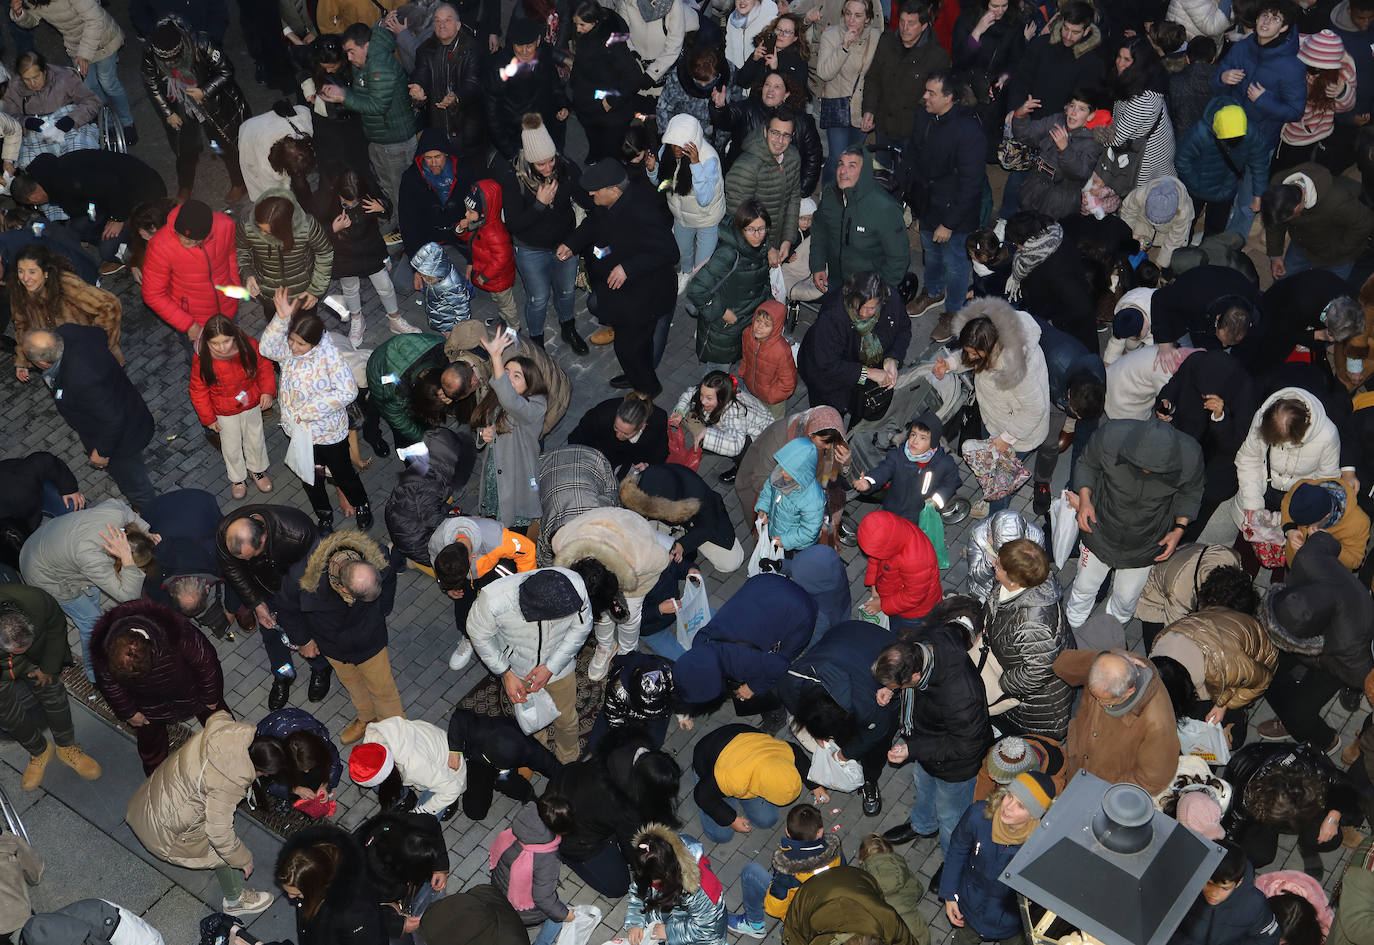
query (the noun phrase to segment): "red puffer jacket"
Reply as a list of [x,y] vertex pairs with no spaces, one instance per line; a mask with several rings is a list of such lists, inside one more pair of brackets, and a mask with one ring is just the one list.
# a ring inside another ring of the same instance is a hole
[[[190,377],[190,395],[193,406],[202,425],[208,426],[216,422],[217,416],[234,416],[258,405],[262,393],[276,397],[277,385],[273,362],[260,356],[254,376],[248,376],[239,357],[214,361],[215,384],[207,385],[201,375],[201,346],[197,345],[192,361]],[[258,352],[258,342],[251,337],[247,338],[254,352]]]
[[502,193],[499,183],[491,179],[478,180],[474,188],[480,198],[479,219],[476,230],[456,234],[465,253],[470,255],[473,268],[471,280],[477,287],[490,292],[500,292],[513,286],[516,273],[512,239],[501,217]]
[[179,207],[171,212],[166,225],[155,234],[147,247],[143,273],[142,298],[158,316],[178,331],[186,332],[192,324],[203,326],[216,312],[234,318],[238,302],[216,291],[214,285],[240,285],[240,279],[235,246],[235,223],[224,213],[214,213],[211,234],[199,246],[187,248],[182,245],[173,225],[180,211]]
[[860,548],[869,558],[864,584],[874,588],[881,601],[882,611],[887,615],[911,619],[923,617],[942,599],[939,568],[932,543],[914,523],[892,512],[874,511],[864,517],[858,529],[857,540]]

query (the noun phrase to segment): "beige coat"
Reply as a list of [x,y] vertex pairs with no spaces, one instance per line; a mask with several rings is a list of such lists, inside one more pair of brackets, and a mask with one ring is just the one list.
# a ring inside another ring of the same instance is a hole
[[880,21],[873,21],[846,52],[842,43],[845,33],[843,21],[838,25],[830,27],[822,34],[815,72],[821,83],[821,98],[848,98],[850,102],[850,122],[853,127],[859,127],[862,120],[862,102],[865,76],[875,55],[882,32]]
[[1170,624],[1197,610],[1197,590],[1215,568],[1223,566],[1240,566],[1239,554],[1226,545],[1206,545],[1194,543],[1180,546],[1168,560],[1153,566],[1135,612],[1136,617],[1144,622]]
[[190,869],[212,869],[226,865],[242,870],[254,860],[251,852],[234,832],[234,808],[245,795],[256,774],[247,750],[255,735],[254,726],[236,721],[223,709],[211,715],[202,730],[171,754],[133,794],[126,812],[126,820],[137,837],[154,857]]
[[41,857],[22,839],[11,833],[7,832],[0,836],[0,934],[10,934],[23,927],[32,913],[32,906],[28,887],[37,885],[43,876],[45,864]]
[[21,15],[15,16],[12,10],[10,16],[16,25],[32,30],[45,21],[52,25],[62,36],[66,53],[74,60],[79,58],[92,62],[101,61],[115,54],[124,42],[125,36],[118,24],[97,0],[52,0],[42,7],[25,6]]
[[1269,637],[1254,618],[1225,608],[1209,607],[1170,624],[1155,638],[1154,647],[1157,652],[1163,642],[1166,651],[1172,644],[1171,637],[1182,636],[1200,652],[1205,674],[1204,683],[1206,694],[1219,708],[1243,708],[1258,699],[1270,684],[1277,665],[1278,652]]
[[653,587],[670,561],[663,540],[671,547],[672,539],[656,530],[639,513],[626,508],[598,508],[580,514],[563,525],[552,538],[556,566],[570,568],[576,561],[589,557],[595,557],[618,578],[621,592],[627,598],[644,597]]

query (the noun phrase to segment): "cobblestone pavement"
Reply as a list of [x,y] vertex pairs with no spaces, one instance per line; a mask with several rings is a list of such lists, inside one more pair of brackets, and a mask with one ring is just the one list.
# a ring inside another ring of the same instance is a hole
[[[124,303],[124,346],[128,373],[143,393],[158,425],[147,455],[155,484],[163,490],[195,486],[215,493],[225,511],[235,506],[218,452],[205,440],[186,393],[190,356],[186,342],[143,306],[131,277],[123,272],[104,282]],[[480,680],[480,668],[470,667],[461,677],[446,667],[455,640],[450,604],[427,577],[414,570],[403,572],[391,621],[391,659],[408,716],[444,724],[454,704]],[[57,417],[39,380],[20,384],[5,371],[0,388],[0,457],[41,449],[53,451],[70,464],[92,502],[117,494],[108,476],[87,466],[81,446]],[[128,794],[119,795],[108,762],[99,797],[70,779],[49,778],[58,796],[50,806],[69,805],[60,836],[70,836],[88,825],[97,841],[111,840],[149,861],[120,819]],[[160,878],[148,881],[163,892],[125,900],[162,927],[170,943],[194,940],[195,897],[208,897],[213,885],[202,876],[152,863]],[[269,680],[267,661],[256,635],[240,634],[236,642],[215,642],[224,669],[227,702],[238,717],[253,721],[265,714]],[[885,808],[878,817],[863,817],[858,796],[837,795],[825,811],[827,827],[837,826],[851,860],[863,835],[892,826],[904,820],[913,794],[910,768],[888,769],[881,782]],[[547,344],[574,384],[566,418],[545,439],[545,449],[561,445],[583,411],[612,394],[604,380],[619,371],[609,348],[594,348],[589,356],[575,357],[552,331]],[[488,845],[509,820],[514,803],[498,794],[487,821],[473,824],[460,815],[445,825],[452,855],[454,890],[486,881]],[[732,911],[739,910],[739,874],[748,861],[766,862],[781,835],[779,828],[739,836],[708,851]],[[132,96],[143,142],[133,151],[160,169],[173,188],[171,161],[138,80],[135,44],[132,40],[121,54],[121,75]],[[692,320],[678,313],[660,375],[668,405],[703,373],[692,351]],[[282,464],[286,442],[272,414],[268,438],[275,489],[269,500],[309,508],[298,481]],[[625,912],[623,904],[602,901],[566,869],[561,894],[568,903],[595,903],[604,910],[604,926],[592,940],[594,945],[615,935]],[[380,512],[401,465],[394,457],[374,460],[362,474],[379,521],[372,533],[384,538]],[[293,691],[293,704],[306,705],[336,734],[352,719],[351,707],[340,685],[318,706],[305,703],[303,679]],[[271,102],[271,92],[252,82],[253,66],[242,51],[236,17],[227,43],[257,113]],[[687,765],[696,736],[733,719],[726,711],[686,732],[672,732],[666,747]],[[343,827],[353,827],[376,810],[375,801],[349,786],[342,789]],[[926,884],[941,860],[934,839],[905,848],[904,855]],[[948,529],[952,564],[943,577],[947,592],[963,586],[966,569],[958,556],[969,522]],[[290,914],[280,902],[254,925],[264,938],[291,936]],[[386,338],[386,319],[370,289],[363,294],[368,325],[364,345],[375,345]],[[203,161],[197,195],[212,203],[228,186],[222,167]],[[424,317],[402,262],[393,272],[404,315],[421,324]],[[11,743],[1,753],[0,781],[14,796],[24,753]],[[744,581],[744,571],[724,578],[706,571],[713,604],[727,599]],[[922,906],[938,944],[952,933],[937,900],[928,893]],[[253,833],[260,868],[253,885],[269,885],[272,839]],[[684,778],[679,809],[688,831],[700,833],[688,778]],[[841,549],[857,592],[861,590],[864,558],[856,549]],[[260,335],[265,320],[256,306],[243,305],[238,320],[251,334]],[[935,318],[931,314],[914,321],[913,353],[924,350]],[[1359,721],[1333,703],[1330,713],[1347,743]],[[1281,840],[1279,866],[1302,869],[1290,836]],[[1327,855],[1327,887],[1334,887],[1346,850]],[[107,729],[86,739],[115,737],[105,723],[83,715],[82,730]],[[55,62],[66,62],[49,30],[39,40]],[[726,492],[742,541],[748,534],[732,489]],[[707,457],[701,469],[710,482],[724,467],[722,459]],[[475,316],[496,312],[489,299],[478,292]],[[584,334],[593,329],[579,291],[579,322]],[[1127,637],[1139,649],[1139,625],[1133,621]],[[136,772],[131,745],[119,749]],[[1013,504],[1028,511],[1029,495],[1023,493]],[[1252,722],[1272,715],[1261,703]],[[575,129],[570,154],[582,157]],[[851,506],[850,515],[862,515],[874,506]],[[1073,578],[1070,564],[1060,581],[1066,588]],[[797,395],[789,409],[805,407],[804,395]],[[475,484],[463,504],[475,507]],[[1059,468],[1057,483],[1067,477],[1067,460]],[[963,494],[972,498],[977,488],[966,482]],[[767,941],[781,938],[775,922]],[[804,312],[797,340],[811,318]],[[50,906],[64,900],[59,894],[45,899]],[[329,330],[343,330],[328,314]],[[247,503],[261,498],[251,488]]]

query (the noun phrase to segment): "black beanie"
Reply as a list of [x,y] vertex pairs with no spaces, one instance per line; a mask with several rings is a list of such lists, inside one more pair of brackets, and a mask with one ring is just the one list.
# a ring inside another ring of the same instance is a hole
[[203,240],[209,236],[212,228],[213,214],[209,206],[202,201],[191,199],[182,205],[178,212],[174,225],[175,232],[188,239],[198,241]]

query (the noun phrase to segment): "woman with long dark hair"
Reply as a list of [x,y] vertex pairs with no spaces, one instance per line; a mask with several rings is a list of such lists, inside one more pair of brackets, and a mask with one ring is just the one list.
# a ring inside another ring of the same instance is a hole
[[346,168],[370,168],[368,145],[362,128],[360,115],[339,103],[327,102],[317,96],[317,90],[328,84],[337,84],[344,88],[351,84],[351,67],[343,51],[341,36],[332,34],[321,36],[314,41],[310,49],[313,66],[309,76],[300,83],[305,101],[312,106],[312,136],[322,175],[333,175]]
[[1139,186],[1160,177],[1177,176],[1174,166],[1175,136],[1165,97],[1169,76],[1147,39],[1137,36],[1123,41],[1117,48],[1114,64],[1108,77],[1113,98],[1110,147],[1117,148],[1128,145],[1141,154],[1135,185]]
[[989,144],[989,156],[993,156],[1002,135],[1003,124],[1007,110],[1004,88],[1028,41],[1019,0],[975,0],[963,6],[954,25],[950,51],[953,71],[971,88],[976,100],[975,112],[982,122]]
[[418,919],[401,919],[398,913],[381,905],[381,894],[368,871],[362,846],[354,836],[338,826],[330,824],[308,827],[292,835],[283,847],[276,864],[275,880],[296,909],[296,945],[387,945],[390,937],[388,925],[394,925],[397,937],[418,927]]
[[623,927],[632,945],[646,941],[658,941],[670,945],[724,945],[726,938],[726,913],[719,881],[711,871],[700,843],[661,824],[650,823],[633,837],[630,864],[633,877]]
[[273,405],[277,390],[275,371],[260,358],[258,343],[233,321],[222,314],[214,314],[206,323],[193,355],[190,376],[190,398],[202,426],[217,434],[234,498],[243,499],[246,495],[246,479],[250,473],[259,491],[264,493],[272,491],[272,481],[266,474],[269,462],[263,429],[262,413]]
[[786,80],[805,90],[809,80],[809,63],[812,51],[805,37],[806,28],[803,16],[795,13],[786,13],[777,17],[753,39],[754,49],[749,59],[736,71],[733,84],[748,90],[771,72],[777,72]]
[[670,427],[685,426],[693,442],[705,451],[734,459],[733,467],[719,477],[723,483],[734,482],[740,461],[753,439],[759,436],[773,421],[767,408],[751,394],[737,388],[736,382],[726,370],[710,370],[696,387],[684,391],[668,419]]
[[326,727],[307,710],[288,706],[268,714],[258,724],[249,752],[256,774],[253,789],[259,807],[265,807],[271,797],[291,805],[302,800],[317,800],[337,787],[342,775],[342,761]]
[[420,813],[382,812],[363,823],[355,832],[356,839],[362,844],[368,877],[393,931],[400,923],[389,914],[392,909],[407,927],[417,922],[427,906],[446,889],[450,863],[440,821],[432,816]]
[[244,286],[270,319],[274,306],[273,296],[279,285],[289,289],[289,298],[297,301],[303,310],[312,310],[327,290],[332,271],[334,248],[324,230],[314,218],[302,208],[291,191],[285,188],[273,188],[264,192],[255,205],[252,214],[240,219],[236,236],[238,265]]
[[539,439],[547,408],[548,386],[542,370],[532,358],[520,355],[504,361],[503,351],[515,341],[502,331],[495,339],[483,339],[483,346],[490,356],[492,375],[487,392],[477,404],[470,418],[471,427],[478,433],[478,449],[490,446],[482,466],[478,507],[483,516],[496,519],[509,528],[524,529],[540,517],[541,505],[536,483],[539,473]]
[[24,248],[16,257],[13,271],[6,274],[15,342],[15,373],[20,382],[29,380],[31,366],[23,351],[24,334],[30,330],[51,329],[63,324],[93,325],[105,331],[109,350],[122,365],[124,360],[120,346],[123,307],[117,296],[86,282],[74,273],[66,259],[36,242]]
[[586,133],[588,144],[587,162],[592,163],[617,154],[627,129],[634,118],[643,73],[636,56],[627,43],[613,40],[612,36],[628,33],[628,27],[620,15],[592,0],[582,0],[574,9],[572,20],[575,32],[572,44],[575,52],[569,83],[569,91],[574,110]]

